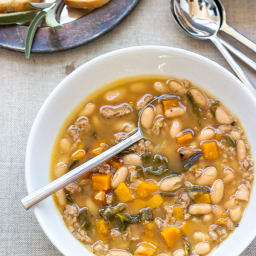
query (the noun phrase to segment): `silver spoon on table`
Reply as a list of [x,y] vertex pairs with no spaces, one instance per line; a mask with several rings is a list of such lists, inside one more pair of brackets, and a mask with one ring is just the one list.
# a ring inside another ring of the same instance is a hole
[[232,37],[251,50],[255,53],[256,53],[256,43],[253,42],[230,26],[227,24],[226,19],[226,12],[221,0],[213,0],[216,4],[218,7],[221,17],[221,23],[220,30],[224,32]]
[[[219,11],[216,5],[209,4],[207,0],[201,0],[203,1],[196,0],[192,1],[188,0],[171,0],[170,4],[172,13],[177,23],[190,35],[199,39],[207,39],[212,41],[213,43],[222,54],[226,60],[230,65],[236,74],[239,78],[252,92],[256,93],[256,89],[252,83],[249,80],[243,71],[230,54],[223,45],[221,39],[217,35],[220,25],[220,18]],[[243,56],[243,60],[248,60],[249,58],[240,52],[238,56]],[[235,48],[231,46],[230,49],[234,50]],[[228,44],[227,42],[224,44]]]
[[33,192],[21,200],[22,203],[25,209],[29,209],[29,208],[63,188],[72,182],[76,180],[84,174],[88,172],[95,167],[111,158],[138,141],[143,138],[145,138],[145,134],[142,127],[141,122],[141,117],[143,112],[148,106],[152,106],[156,103],[168,97],[168,95],[163,95],[155,98],[140,110],[138,120],[138,127],[134,133],[126,139],[117,144],[95,157],[82,164],[81,165],[43,187]]

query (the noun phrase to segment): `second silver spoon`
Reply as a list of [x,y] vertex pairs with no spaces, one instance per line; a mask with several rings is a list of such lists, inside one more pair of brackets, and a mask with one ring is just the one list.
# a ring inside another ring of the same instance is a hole
[[217,7],[210,4],[206,1],[202,1],[194,0],[196,1],[184,0],[171,0],[171,10],[174,17],[179,26],[180,26],[189,34],[199,39],[206,39],[211,40],[224,57],[239,78],[251,91],[251,92],[256,93],[256,87],[252,84],[243,71],[223,45],[217,35],[219,28],[220,20],[219,11]]

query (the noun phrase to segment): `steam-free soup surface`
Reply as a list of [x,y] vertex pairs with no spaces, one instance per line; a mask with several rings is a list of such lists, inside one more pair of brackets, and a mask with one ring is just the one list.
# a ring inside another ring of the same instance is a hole
[[[203,90],[185,80],[150,76],[124,79],[104,87],[86,99],[69,117],[56,141],[52,159],[51,177],[55,179],[131,135],[136,130],[139,111],[142,112],[141,123],[147,139],[143,139],[137,143],[56,193],[56,203],[70,232],[97,255],[118,256],[169,256],[206,255],[237,228],[249,199],[253,178],[253,162],[247,138],[239,120],[226,109],[225,102],[220,102]],[[145,108],[145,105],[161,94],[163,96]]]

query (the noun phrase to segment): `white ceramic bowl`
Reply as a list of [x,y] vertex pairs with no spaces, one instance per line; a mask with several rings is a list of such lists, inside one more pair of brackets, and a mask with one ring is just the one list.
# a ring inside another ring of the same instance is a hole
[[[187,79],[207,90],[218,98],[239,117],[245,129],[252,148],[254,159],[256,155],[256,139],[255,126],[256,100],[236,77],[219,65],[208,59],[194,53],[180,49],[157,46],[144,46],[124,49],[112,52],[96,58],[80,67],[61,82],[54,90],[43,105],[36,118],[29,137],[26,155],[26,167],[25,171],[27,187],[29,193],[49,183],[49,168],[52,148],[57,135],[63,123],[72,110],[89,94],[105,84],[124,77],[149,74],[173,76]],[[34,208],[35,214],[43,230],[56,247],[65,255],[76,256],[92,255],[71,235],[65,226],[60,215],[56,209],[52,198],[48,198]],[[255,187],[252,192],[250,203],[245,212],[239,227],[221,245],[211,252],[211,256],[220,255],[238,255],[246,248],[256,235],[255,208],[253,204],[256,200],[256,192]]]

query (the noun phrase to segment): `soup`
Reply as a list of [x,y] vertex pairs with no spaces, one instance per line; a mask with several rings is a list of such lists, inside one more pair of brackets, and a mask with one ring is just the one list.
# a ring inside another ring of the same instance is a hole
[[118,256],[169,256],[206,255],[224,240],[238,226],[249,198],[253,180],[253,160],[245,133],[238,119],[228,111],[224,105],[202,89],[185,80],[152,76],[144,76],[124,79],[104,87],[87,98],[69,117],[63,127],[56,141],[52,156],[51,177],[55,179],[131,135],[136,131],[139,113],[141,113],[141,123],[146,137],[122,152],[56,193],[55,198],[56,204],[71,234],[97,255]]

